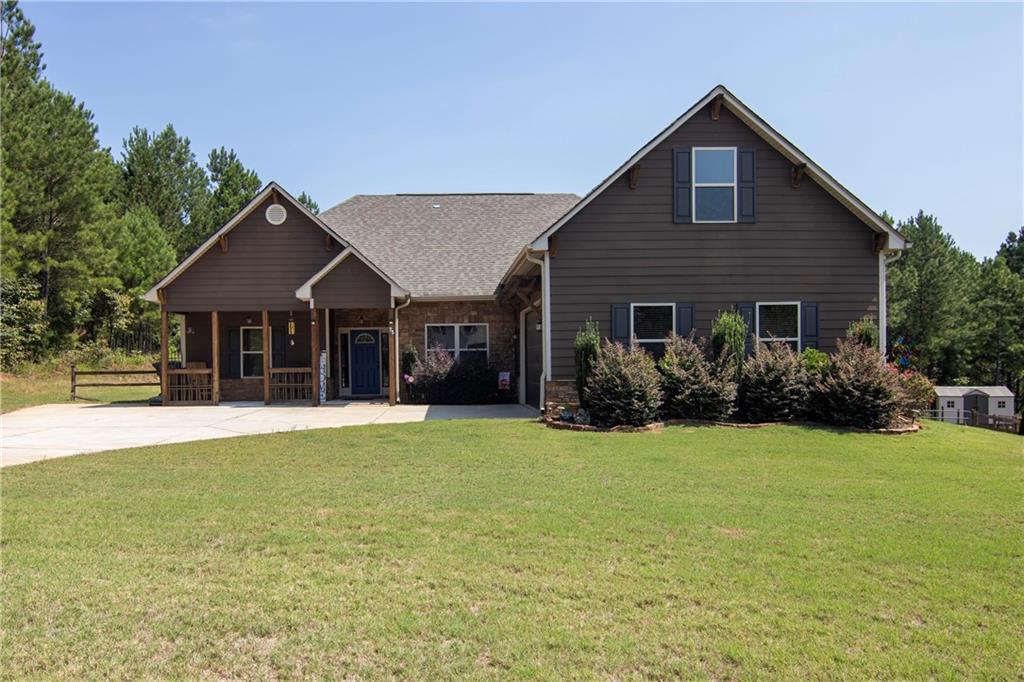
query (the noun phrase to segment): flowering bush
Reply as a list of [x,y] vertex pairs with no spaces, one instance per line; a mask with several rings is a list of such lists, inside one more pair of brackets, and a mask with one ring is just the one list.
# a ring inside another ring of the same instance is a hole
[[511,392],[498,390],[498,370],[482,362],[456,362],[450,353],[438,346],[428,352],[425,358],[416,360],[410,377],[406,379],[409,388],[410,398],[413,402],[436,404],[484,404],[506,402],[511,398]]
[[912,420],[929,408],[935,396],[933,383],[925,374],[912,370],[899,372],[895,365],[890,365],[891,371],[896,371],[900,390],[900,415]]
[[746,359],[738,388],[737,409],[740,419],[750,422],[790,421],[804,417],[808,394],[807,375],[799,355],[786,343],[758,344],[754,354]]
[[878,350],[860,343],[838,339],[836,352],[832,356],[829,368],[811,387],[811,399],[815,404],[816,411],[822,420],[835,425],[872,429],[890,427],[900,412],[901,394],[897,373],[891,370]]
[[736,394],[736,385],[733,379],[733,369],[728,360],[714,363],[709,362],[703,349],[690,338],[673,336],[666,343],[665,352],[657,366],[660,375],[663,398],[662,413],[665,418],[682,419],[725,420],[733,413]]
[[638,349],[634,352],[617,343],[605,341],[590,374],[590,379],[584,390],[585,398],[591,422],[597,426],[610,427],[621,425],[642,426],[657,421],[661,394],[659,383],[659,375],[652,358],[646,353]]

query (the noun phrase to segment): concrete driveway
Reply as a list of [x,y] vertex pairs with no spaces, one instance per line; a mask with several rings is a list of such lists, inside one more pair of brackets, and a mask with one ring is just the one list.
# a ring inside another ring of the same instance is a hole
[[519,405],[477,405],[463,406],[389,405],[379,403],[350,402],[325,404],[319,407],[279,405],[266,406],[261,403],[230,403],[217,406],[186,406],[166,408],[133,405],[57,404],[23,409],[0,417],[0,467],[72,455],[124,448],[277,432],[356,425],[411,422],[443,419],[536,418],[537,410]]

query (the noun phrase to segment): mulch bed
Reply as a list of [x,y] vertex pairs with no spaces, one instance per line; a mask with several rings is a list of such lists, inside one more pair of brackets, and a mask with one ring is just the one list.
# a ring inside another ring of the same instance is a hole
[[[548,417],[544,417],[540,419],[548,428],[563,430],[586,432],[611,433],[661,432],[666,426],[714,426],[743,429],[760,428],[788,424],[831,428],[835,427],[812,422],[787,422],[745,423],[679,419],[653,423],[638,427],[623,425],[608,428],[574,423]],[[877,429],[861,429],[855,428],[850,430],[856,432],[890,435],[899,435],[918,432],[922,428],[920,424],[912,423],[891,428]]]

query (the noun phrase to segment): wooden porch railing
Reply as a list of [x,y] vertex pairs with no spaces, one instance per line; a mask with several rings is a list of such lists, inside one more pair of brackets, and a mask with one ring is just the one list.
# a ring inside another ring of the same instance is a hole
[[208,405],[213,403],[213,392],[212,369],[208,368],[187,368],[183,369],[167,369],[168,384],[167,391],[169,404],[177,404]]
[[312,367],[303,367],[301,368],[270,368],[270,398],[272,402],[309,401],[312,399]]

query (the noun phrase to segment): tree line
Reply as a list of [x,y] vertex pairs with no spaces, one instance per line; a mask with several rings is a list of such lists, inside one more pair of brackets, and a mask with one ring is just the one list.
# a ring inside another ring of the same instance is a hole
[[[15,0],[3,0],[0,51],[0,167],[0,237],[3,251],[0,267],[0,366],[9,368],[89,344],[141,352],[155,352],[159,340],[157,308],[142,301],[140,295],[247,203],[262,187],[258,174],[244,165],[233,150],[223,147],[209,151],[205,164],[198,160],[188,140],[169,125],[156,132],[138,126],[128,133],[117,156],[100,145],[92,113],[71,94],[57,90],[46,78],[41,46],[34,38],[34,28]],[[994,257],[979,260],[959,247],[934,216],[922,213],[900,222],[884,215],[914,245],[889,267],[889,337],[895,361],[921,370],[940,383],[1008,384],[1019,396],[1024,388],[1024,227],[1008,236]],[[317,205],[304,191],[298,199],[318,213]]]
[[[93,342],[128,351],[153,352],[159,339],[159,312],[139,296],[247,203],[262,187],[258,174],[244,165],[234,150],[222,147],[210,151],[204,164],[198,160],[188,137],[179,134],[171,124],[156,132],[138,126],[129,132],[117,157],[99,143],[94,115],[70,93],[59,91],[45,77],[42,47],[34,38],[35,29],[15,0],[3,1],[0,51],[0,180],[2,184],[0,290],[3,310],[0,322],[0,363],[6,369]],[[319,208],[304,192],[300,197],[313,211]]]

